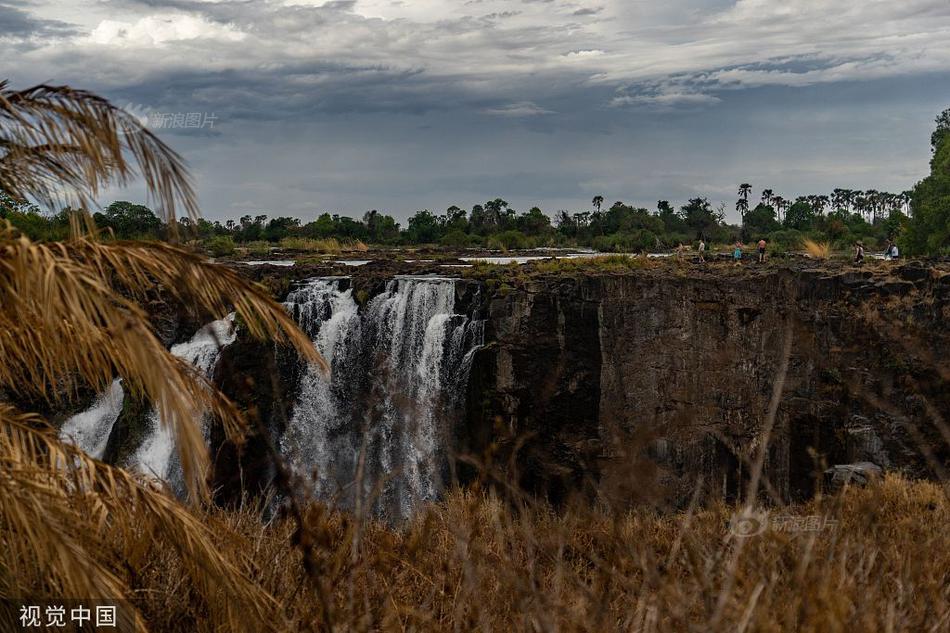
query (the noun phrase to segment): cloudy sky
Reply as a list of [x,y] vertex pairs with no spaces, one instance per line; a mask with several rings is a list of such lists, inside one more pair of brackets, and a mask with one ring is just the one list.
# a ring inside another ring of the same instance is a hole
[[[404,218],[416,210],[466,206],[500,196],[520,210],[538,203],[545,211],[588,209],[593,195],[651,207],[661,198],[679,202],[698,194],[732,205],[739,181],[773,189],[787,198],[841,187],[906,190],[926,172],[934,116],[950,104],[950,1],[941,0],[335,0],[326,2],[238,0],[0,0],[0,74],[18,88],[45,81],[92,89],[165,127],[155,130],[191,163],[205,216],[218,219],[262,212],[312,218],[322,211],[359,215],[373,207]],[[135,187],[112,196],[139,200],[143,193]],[[201,113],[202,128],[182,121],[187,113]]]

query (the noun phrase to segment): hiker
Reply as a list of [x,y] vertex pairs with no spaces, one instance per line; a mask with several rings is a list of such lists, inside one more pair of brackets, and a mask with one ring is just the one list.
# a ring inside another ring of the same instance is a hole
[[742,245],[740,241],[736,241],[733,255],[736,266],[740,265],[742,257]]
[[764,263],[765,259],[766,245],[766,240],[763,238],[759,240],[757,245],[758,249],[758,263]]
[[896,243],[889,239],[886,241],[887,245],[884,255],[886,260],[891,260],[898,259],[899,255],[899,251]]
[[698,248],[699,259],[700,263],[705,263],[704,255],[706,247],[706,244],[701,236],[699,243]]
[[855,243],[855,248],[854,263],[859,264],[863,263],[864,259],[864,251],[863,242],[859,241]]

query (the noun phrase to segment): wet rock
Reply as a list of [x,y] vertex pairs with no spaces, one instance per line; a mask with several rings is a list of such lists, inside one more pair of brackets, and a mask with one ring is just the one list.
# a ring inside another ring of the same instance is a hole
[[902,279],[913,282],[929,280],[932,274],[932,269],[919,262],[912,262],[897,269],[897,273]]
[[870,462],[861,462],[853,464],[836,465],[824,471],[825,481],[826,485],[832,489],[836,489],[844,486],[850,484],[865,486],[871,481],[882,477],[884,471],[877,465]]
[[913,282],[897,280],[890,280],[886,281],[878,282],[875,286],[883,296],[898,296],[907,294],[915,290],[916,287]]
[[885,449],[884,443],[871,420],[862,416],[854,416],[846,430],[847,434],[846,441],[848,456],[854,462],[871,462],[889,466],[890,460]]

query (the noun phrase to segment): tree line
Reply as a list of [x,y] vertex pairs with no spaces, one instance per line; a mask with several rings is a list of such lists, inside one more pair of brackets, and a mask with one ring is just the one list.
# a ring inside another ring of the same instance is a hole
[[[536,206],[520,213],[502,198],[495,198],[468,210],[454,205],[439,214],[423,209],[409,217],[404,227],[392,216],[372,209],[359,218],[326,213],[305,224],[298,218],[261,213],[225,221],[177,219],[179,239],[217,244],[225,252],[230,245],[260,242],[278,243],[287,238],[331,239],[386,245],[435,244],[453,248],[476,247],[511,249],[545,246],[582,246],[604,251],[635,252],[667,249],[702,239],[712,244],[767,239],[776,248],[797,248],[805,238],[832,243],[836,248],[846,248],[859,239],[872,248],[894,238],[909,253],[950,254],[950,108],[939,115],[932,139],[931,174],[910,190],[899,193],[836,188],[829,194],[803,195],[790,200],[765,187],[757,198],[750,183],[739,184],[735,206],[741,220],[737,225],[726,222],[724,204],[714,208],[706,197],[694,197],[678,208],[661,199],[652,210],[618,201],[606,207],[604,195],[593,196],[590,210],[577,211],[559,210],[551,217]],[[99,228],[121,239],[169,239],[170,229],[146,206],[118,200],[93,216]],[[57,240],[68,236],[70,210],[45,215],[37,206],[0,193],[0,216],[33,239]]]

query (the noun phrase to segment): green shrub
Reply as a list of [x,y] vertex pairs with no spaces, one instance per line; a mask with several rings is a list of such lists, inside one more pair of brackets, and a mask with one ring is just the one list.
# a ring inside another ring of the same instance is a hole
[[499,249],[505,251],[512,249],[522,249],[528,247],[528,239],[524,234],[516,230],[509,230],[490,236],[487,243],[488,247],[494,249]]
[[460,229],[455,229],[442,236],[439,240],[440,244],[450,247],[462,248],[471,245],[471,240],[470,236]]
[[270,243],[266,241],[259,240],[257,241],[253,241],[242,244],[242,248],[246,250],[249,254],[258,255],[269,255],[272,247]]
[[205,240],[204,247],[215,257],[220,257],[232,255],[235,251],[235,245],[231,237],[218,235]]
[[799,231],[792,228],[770,232],[766,238],[771,251],[784,251],[801,249],[804,235]]

